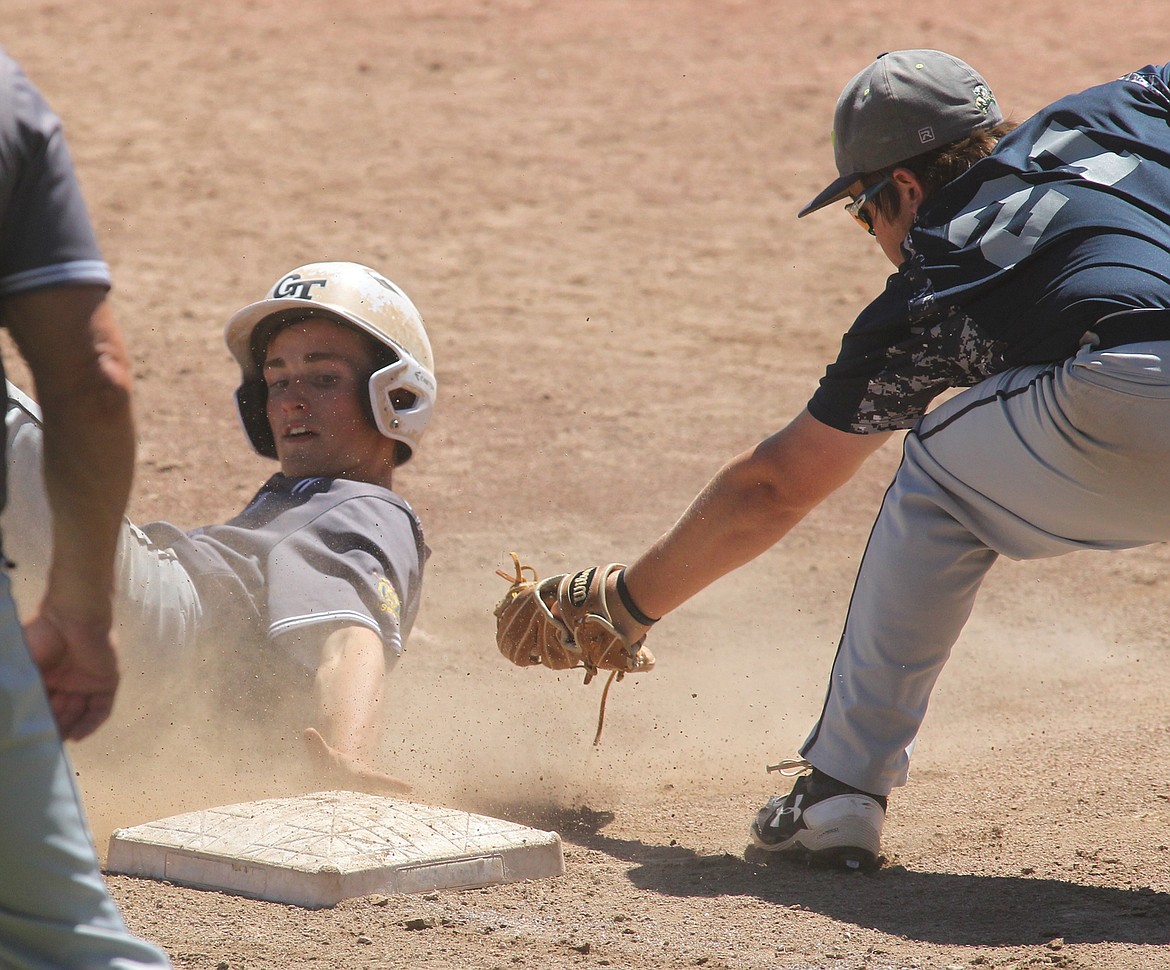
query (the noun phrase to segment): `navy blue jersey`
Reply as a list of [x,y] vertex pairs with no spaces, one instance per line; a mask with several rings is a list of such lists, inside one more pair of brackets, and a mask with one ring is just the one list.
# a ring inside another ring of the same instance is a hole
[[[407,503],[394,492],[376,485],[333,478],[289,478],[279,473],[270,478],[241,513],[225,524],[207,526],[185,534],[167,523],[154,523],[143,528],[152,541],[173,551],[192,577],[208,620],[248,621],[274,640],[314,627],[363,625],[379,633],[388,649],[400,654],[419,606],[423,567],[428,554],[419,521]],[[305,664],[315,667],[316,657],[300,657]]]
[[1170,339],[1170,314],[1131,311],[1170,308],[1170,89],[1167,66],[1149,66],[1117,80],[1065,98],[1044,109],[1001,140],[993,153],[932,195],[921,208],[903,246],[906,259],[881,294],[858,317],[808,405],[813,417],[837,429],[859,433],[910,428],[943,389],[973,385],[1012,366],[1064,360],[1085,343],[1112,343],[1111,330],[1139,339]]

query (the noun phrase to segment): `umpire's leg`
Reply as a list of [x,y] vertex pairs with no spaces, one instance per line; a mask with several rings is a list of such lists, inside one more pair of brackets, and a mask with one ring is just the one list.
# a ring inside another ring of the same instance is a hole
[[74,968],[80,970],[160,970],[171,965],[162,951],[130,935],[101,877],[70,765],[61,742],[37,671],[29,657],[9,592],[8,577],[0,572],[0,861],[0,966],[18,968]]

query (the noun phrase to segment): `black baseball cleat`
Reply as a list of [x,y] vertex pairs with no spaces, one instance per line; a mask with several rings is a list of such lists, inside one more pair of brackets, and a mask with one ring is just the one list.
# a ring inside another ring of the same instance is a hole
[[837,781],[808,764],[788,763],[788,767],[796,767],[812,771],[798,778],[789,794],[773,796],[758,813],[751,826],[751,837],[756,848],[771,857],[786,856],[854,870],[876,868],[880,857],[880,842],[887,801],[886,797],[868,794]]

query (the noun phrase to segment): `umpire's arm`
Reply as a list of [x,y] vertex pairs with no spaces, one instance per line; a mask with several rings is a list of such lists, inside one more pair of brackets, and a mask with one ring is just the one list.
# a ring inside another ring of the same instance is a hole
[[75,285],[35,290],[7,297],[0,308],[1,318],[31,370],[43,416],[45,484],[53,516],[53,550],[46,591],[38,612],[25,626],[31,652],[40,669],[62,736],[74,739],[86,736],[108,717],[118,681],[117,661],[110,635],[115,556],[121,520],[130,494],[135,448],[130,394],[131,382],[128,355],[101,286]]

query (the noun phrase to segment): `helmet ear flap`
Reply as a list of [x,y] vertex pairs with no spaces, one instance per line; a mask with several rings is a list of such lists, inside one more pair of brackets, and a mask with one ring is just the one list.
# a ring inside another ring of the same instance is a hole
[[243,382],[235,393],[237,408],[244,429],[255,451],[264,457],[276,458],[275,442],[267,416],[268,387],[263,379],[251,379]]
[[[369,379],[367,400],[370,404],[374,423],[382,435],[396,440],[400,446],[398,464],[402,464],[411,457],[432,415],[435,397],[435,381],[429,370],[421,366],[404,350],[399,350],[400,359],[375,371]],[[399,390],[406,392],[409,403],[396,405],[393,394]]]

